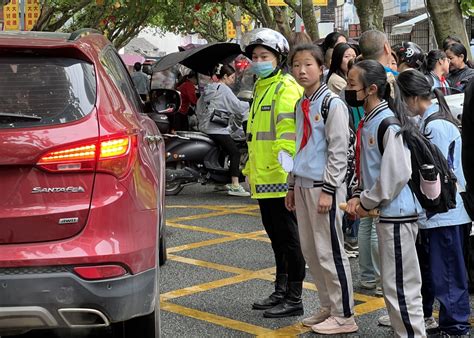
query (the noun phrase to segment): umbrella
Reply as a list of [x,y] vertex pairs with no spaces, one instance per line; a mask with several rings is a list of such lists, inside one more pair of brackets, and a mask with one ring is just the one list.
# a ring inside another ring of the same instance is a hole
[[126,65],[132,66],[137,62],[142,63],[146,60],[145,59],[143,56],[132,54],[122,54],[124,55],[120,55],[122,59]]
[[172,53],[165,56],[153,66],[153,72],[159,72],[170,68],[179,63],[191,69],[196,72],[206,75],[211,75],[213,69],[219,62],[224,64],[230,62],[242,53],[239,44],[233,43],[221,43],[217,42],[208,44],[195,48],[179,52]]

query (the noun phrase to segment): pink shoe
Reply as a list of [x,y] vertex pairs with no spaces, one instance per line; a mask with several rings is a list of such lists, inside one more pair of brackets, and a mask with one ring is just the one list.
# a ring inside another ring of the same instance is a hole
[[303,319],[302,322],[303,326],[310,327],[317,324],[321,323],[330,317],[330,309],[325,307],[322,307],[310,317]]
[[348,318],[330,316],[324,322],[312,326],[312,330],[317,333],[322,334],[337,334],[350,333],[358,331],[358,327],[355,321],[353,316]]

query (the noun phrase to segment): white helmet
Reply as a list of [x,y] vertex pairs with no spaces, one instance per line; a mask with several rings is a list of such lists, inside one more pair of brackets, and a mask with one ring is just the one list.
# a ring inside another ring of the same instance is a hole
[[253,49],[257,46],[261,45],[267,48],[284,57],[288,56],[289,50],[289,45],[287,39],[280,33],[274,30],[267,28],[257,28],[245,34],[242,39],[241,43],[241,47],[244,53],[247,57],[251,58]]

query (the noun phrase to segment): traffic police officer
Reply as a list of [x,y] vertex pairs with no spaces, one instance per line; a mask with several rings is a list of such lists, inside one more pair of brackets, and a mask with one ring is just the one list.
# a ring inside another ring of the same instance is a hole
[[302,255],[295,215],[285,208],[284,198],[288,190],[287,177],[292,161],[285,161],[281,158],[283,153],[293,156],[295,152],[295,104],[302,95],[302,89],[290,75],[283,72],[289,50],[288,42],[279,32],[266,28],[260,28],[247,33],[242,40],[242,47],[246,56],[252,59],[252,69],[258,78],[254,88],[253,103],[250,109],[247,127],[249,158],[243,173],[248,178],[253,198],[258,200],[263,224],[270,239],[276,262],[276,277],[275,290],[269,297],[255,302],[252,308],[265,310],[264,317],[276,318],[303,315],[303,308],[301,297],[303,280],[305,276],[305,263]]

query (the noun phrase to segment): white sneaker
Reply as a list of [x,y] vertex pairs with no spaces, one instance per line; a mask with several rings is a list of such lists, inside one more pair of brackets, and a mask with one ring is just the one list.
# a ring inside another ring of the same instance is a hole
[[353,316],[348,318],[330,316],[324,322],[312,326],[312,330],[317,333],[324,334],[337,334],[350,333],[358,331],[358,327],[355,321]]
[[368,290],[372,290],[376,288],[376,282],[374,281],[360,281],[360,287],[363,289]]
[[240,185],[237,186],[231,185],[227,192],[228,195],[244,197],[246,197],[250,196],[250,193],[248,192]]
[[425,325],[425,329],[428,330],[432,330],[438,328],[439,325],[438,324],[433,316],[429,317],[424,318]]
[[383,288],[381,286],[377,286],[374,293],[375,293],[376,296],[383,297],[384,293],[383,295]]
[[391,326],[391,322],[389,316],[390,315],[384,315],[380,317],[379,316],[378,321],[379,325],[383,326],[387,326],[389,327]]
[[310,317],[306,318],[302,320],[302,325],[306,326],[307,327],[311,327],[314,325],[321,323],[327,319],[330,315],[330,309],[325,307],[321,307],[319,310]]

